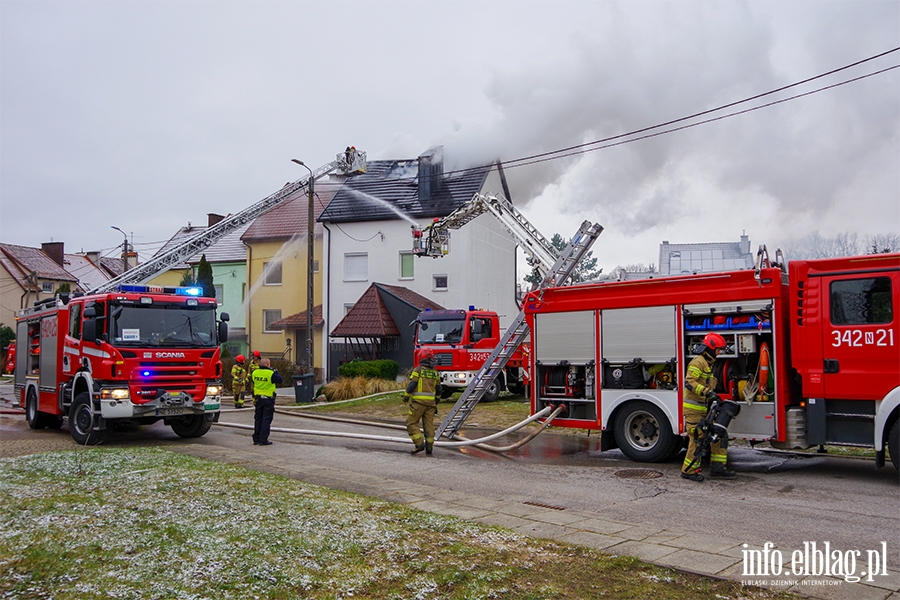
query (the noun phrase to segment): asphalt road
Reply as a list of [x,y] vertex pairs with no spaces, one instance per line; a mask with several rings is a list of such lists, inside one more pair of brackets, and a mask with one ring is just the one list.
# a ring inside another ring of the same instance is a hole
[[[740,476],[734,481],[709,480],[699,484],[679,478],[680,460],[659,464],[641,464],[628,461],[618,451],[598,452],[598,439],[544,434],[517,451],[499,455],[475,449],[463,450],[436,448],[434,457],[410,456],[411,443],[328,437],[278,432],[272,434],[273,446],[253,447],[248,430],[216,427],[199,440],[182,440],[160,423],[150,426],[114,433],[106,444],[112,446],[198,443],[245,451],[249,467],[258,456],[277,457],[286,464],[302,461],[367,477],[376,476],[484,496],[491,499],[531,503],[592,513],[600,517],[634,524],[696,532],[702,535],[740,540],[757,547],[770,542],[787,554],[804,548],[804,541],[842,551],[880,549],[885,541],[892,572],[900,568],[900,475],[890,466],[875,471],[873,461],[824,455],[800,458],[786,454],[773,454],[746,448],[730,448],[730,463]],[[0,447],[3,457],[28,452],[28,448],[75,448],[67,430],[30,431],[22,416],[0,415]],[[277,414],[273,427],[362,433],[406,439],[405,431],[320,421]],[[252,424],[252,412],[223,412],[221,422]],[[9,386],[0,384],[0,397],[11,398]],[[472,439],[484,432],[462,432]]]

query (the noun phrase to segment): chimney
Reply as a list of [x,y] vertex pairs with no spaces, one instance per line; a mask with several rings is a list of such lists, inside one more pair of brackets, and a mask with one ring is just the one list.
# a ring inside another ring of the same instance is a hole
[[83,254],[89,261],[96,266],[100,267],[100,251],[90,251]]
[[214,213],[208,213],[208,227],[212,227],[225,218],[225,216]]
[[431,200],[441,186],[443,174],[443,146],[438,146],[430,149],[418,157],[418,198],[420,202]]
[[60,266],[64,267],[64,242],[48,242],[46,243],[42,243],[41,249],[47,256]]
[[740,240],[740,251],[742,255],[746,255],[750,254],[750,242],[749,237],[742,233]]

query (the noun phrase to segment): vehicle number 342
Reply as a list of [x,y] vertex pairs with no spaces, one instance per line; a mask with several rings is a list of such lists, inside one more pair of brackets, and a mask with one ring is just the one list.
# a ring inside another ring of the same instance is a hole
[[846,330],[832,330],[833,339],[832,344],[833,347],[851,346],[849,347],[877,346],[894,346],[894,331],[891,329],[879,329],[872,331],[866,331],[855,329],[850,329]]

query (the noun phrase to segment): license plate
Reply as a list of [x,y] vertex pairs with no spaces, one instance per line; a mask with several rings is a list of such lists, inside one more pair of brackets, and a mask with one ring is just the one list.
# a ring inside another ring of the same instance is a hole
[[180,415],[184,414],[184,408],[178,407],[173,408],[161,408],[157,410],[157,416],[167,416]]

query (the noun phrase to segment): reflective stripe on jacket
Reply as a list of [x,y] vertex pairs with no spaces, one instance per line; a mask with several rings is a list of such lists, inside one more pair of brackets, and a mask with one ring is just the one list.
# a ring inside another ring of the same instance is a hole
[[412,400],[422,403],[435,403],[440,383],[440,375],[437,371],[425,367],[419,366],[414,369],[410,376],[411,383],[415,383],[415,388],[409,393]]
[[710,390],[714,391],[717,385],[717,380],[712,371],[712,365],[714,361],[709,361],[706,356],[701,354],[692,359],[688,366],[685,381],[685,391],[683,399],[684,407],[707,412],[707,404],[706,393]]

